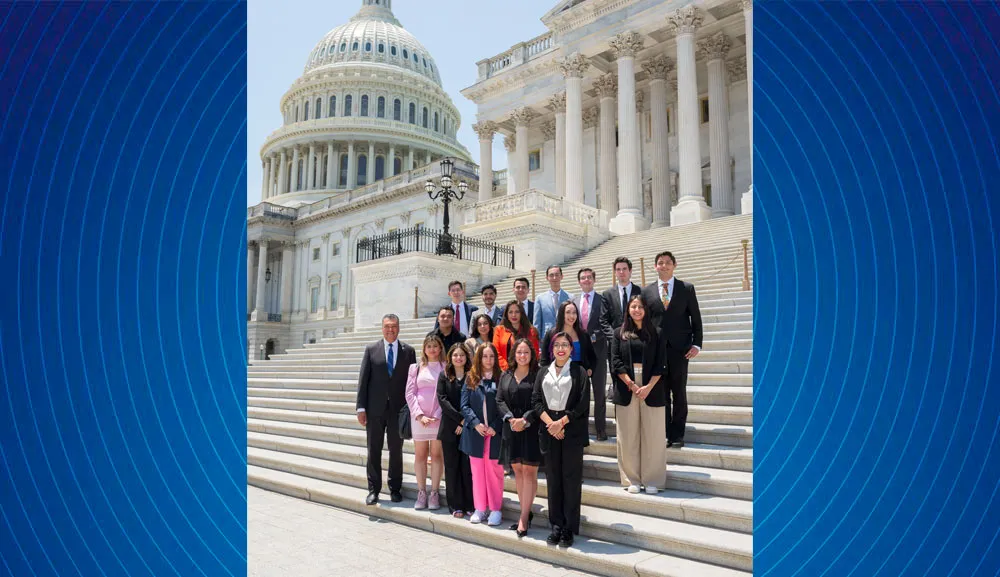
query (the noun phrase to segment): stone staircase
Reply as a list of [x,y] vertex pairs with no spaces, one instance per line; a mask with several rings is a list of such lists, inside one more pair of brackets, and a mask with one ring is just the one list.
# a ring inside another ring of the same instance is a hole
[[[452,518],[445,508],[436,512],[411,509],[416,494],[412,442],[404,442],[404,503],[394,504],[385,499],[376,507],[366,507],[365,432],[355,418],[356,385],[363,347],[381,337],[379,327],[366,327],[251,364],[248,371],[248,484],[390,520],[521,555],[598,574],[685,577],[749,577],[752,573],[752,419],[752,293],[742,291],[741,239],[752,239],[752,216],[747,215],[617,237],[565,264],[564,288],[573,292],[577,269],[587,265],[597,271],[599,292],[612,283],[611,263],[616,255],[628,255],[635,264],[634,281],[639,284],[639,256],[646,257],[648,283],[656,279],[651,260],[658,250],[671,249],[678,259],[677,277],[695,283],[705,325],[704,351],[691,363],[687,392],[690,406],[685,448],[668,450],[668,487],[656,495],[629,495],[618,484],[615,441],[597,442],[593,436],[585,455],[581,535],[569,549],[547,546],[546,481],[540,473],[535,524],[528,536],[520,540],[505,526],[517,517],[518,505],[513,479],[505,479],[504,523],[499,529]],[[434,319],[402,320],[400,339],[418,347]],[[512,282],[522,272],[499,284],[498,303],[512,298]],[[609,435],[615,435],[614,407],[608,403]],[[390,303],[387,307],[405,309],[405,304]]]

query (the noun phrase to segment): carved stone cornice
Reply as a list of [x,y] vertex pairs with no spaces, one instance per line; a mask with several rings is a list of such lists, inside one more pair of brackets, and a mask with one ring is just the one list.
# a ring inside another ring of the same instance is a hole
[[675,31],[676,34],[693,34],[702,25],[704,18],[700,11],[693,5],[689,5],[679,9],[667,17],[667,21]]
[[547,109],[557,113],[564,113],[566,110],[566,92],[561,92],[550,97],[549,102],[546,106]]
[[747,62],[745,56],[739,56],[726,62],[728,77],[729,82],[736,82],[744,80],[747,78]]
[[597,126],[599,119],[599,106],[592,106],[584,111],[582,116],[584,128],[589,128]]
[[665,80],[670,72],[674,70],[675,66],[672,60],[664,55],[659,54],[643,62],[642,67],[647,74],[652,79],[660,79]]
[[617,84],[617,76],[611,72],[598,77],[593,84],[597,92],[600,97],[615,97],[617,94],[618,85]]
[[610,45],[617,58],[635,57],[639,51],[643,49],[643,41],[639,34],[635,32],[630,31],[620,33],[610,40]]
[[321,236],[321,240],[325,243],[328,241],[331,235],[330,233],[326,233],[322,235]]
[[731,48],[732,44],[729,38],[722,32],[719,32],[702,40],[698,44],[699,56],[708,60],[713,60],[725,58]]
[[565,78],[575,77],[581,78],[586,70],[590,65],[589,60],[578,52],[576,52],[559,60],[559,66]]
[[514,122],[515,126],[519,127],[522,126],[528,126],[529,122],[537,115],[530,107],[521,107],[513,110],[509,115],[509,119]]
[[495,122],[486,120],[472,125],[472,129],[475,131],[481,141],[491,141],[498,130],[498,126]]
[[516,149],[516,138],[511,135],[504,135],[504,146],[508,153],[513,153]]
[[556,124],[554,120],[552,120],[542,124],[540,128],[542,132],[545,137],[546,141],[551,140],[555,138],[556,132]]

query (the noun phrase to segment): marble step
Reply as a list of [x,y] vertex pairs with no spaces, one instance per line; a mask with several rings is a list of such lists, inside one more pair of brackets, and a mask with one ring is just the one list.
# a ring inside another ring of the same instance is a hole
[[[254,486],[388,520],[409,526],[526,557],[610,577],[751,577],[752,573],[648,551],[639,548],[581,536],[570,548],[548,546],[544,540],[547,530],[535,527],[525,538],[518,539],[515,533],[503,527],[489,527],[484,524],[473,525],[466,519],[456,519],[442,511],[414,510],[408,501],[397,504],[383,498],[377,506],[364,505],[367,489],[254,465],[248,467],[248,483]],[[411,476],[404,479],[403,493],[411,500],[415,495],[415,484]]]
[[[361,365],[359,359],[363,354],[363,350],[358,352],[358,356],[351,360],[338,361],[329,359],[281,360],[274,359],[252,363],[248,370],[252,370],[255,375],[276,372],[323,372],[340,374],[343,378],[356,378],[360,373]],[[700,355],[689,362],[689,373],[734,374],[753,374],[753,361],[714,360],[702,359]]]
[[[328,388],[332,390],[357,390],[357,373],[352,373],[347,376],[341,377],[331,376],[338,373],[294,371],[290,372],[258,372],[256,368],[250,367],[248,371],[247,385],[266,386],[258,384],[264,382],[285,383],[274,386],[285,387],[291,384],[291,388]],[[752,387],[753,383],[753,374],[731,374],[691,373],[688,377],[687,385],[689,390],[694,386]]]
[[[269,360],[251,360],[250,365],[262,365],[274,363],[298,363],[304,365],[336,364],[340,366],[346,363],[356,363],[360,368],[358,355],[353,352],[335,351],[331,350],[317,353],[312,351],[295,354],[272,354]],[[695,360],[695,362],[715,361],[732,362],[752,362],[753,348],[745,349],[713,350],[703,350]]]

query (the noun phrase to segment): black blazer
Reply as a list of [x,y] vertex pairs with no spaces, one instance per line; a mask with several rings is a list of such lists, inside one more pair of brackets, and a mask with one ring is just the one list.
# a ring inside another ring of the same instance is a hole
[[454,431],[459,426],[464,417],[461,411],[461,398],[462,390],[465,386],[465,379],[450,379],[443,371],[438,379],[437,390],[437,396],[442,412],[441,422],[439,427],[438,440],[452,439],[457,436]]
[[[496,400],[498,408],[504,422],[511,418],[524,418],[530,425],[538,421],[538,415],[531,406],[525,411],[523,407],[511,406],[511,400],[515,397],[518,386],[513,369],[503,372],[498,385]],[[529,373],[526,379],[533,383],[537,375],[537,373]]]
[[660,331],[660,338],[665,341],[668,348],[687,352],[693,344],[701,349],[703,342],[703,325],[694,286],[675,277],[673,296],[666,311],[659,296],[658,280],[643,288],[642,293],[645,302]]
[[[623,324],[625,315],[621,301],[621,294],[618,290],[617,283],[602,293],[602,299],[605,305],[602,310],[602,314],[600,319],[601,327],[610,343],[614,337],[614,331]],[[629,288],[629,299],[633,296],[642,294],[642,289],[634,283],[630,283]]]
[[358,386],[356,409],[364,409],[369,417],[384,417],[388,400],[389,417],[395,418],[405,403],[405,389],[409,367],[416,362],[415,349],[397,339],[398,353],[392,375],[389,376],[383,339],[379,340],[366,346],[361,365]]
[[[604,358],[607,354],[607,348],[610,341],[603,329],[601,322],[601,317],[608,305],[604,302],[603,295],[595,291],[593,301],[590,305],[590,314],[588,320],[588,326],[582,327],[588,334],[596,352]],[[577,307],[578,311],[582,311],[584,294],[575,294],[573,300]]]
[[[535,302],[527,298],[522,305],[526,313],[528,318],[529,324],[533,324],[534,314],[534,310]],[[503,318],[501,315],[501,322]]]
[[451,332],[446,338],[441,332],[439,327],[434,327],[436,328],[428,332],[426,336],[434,335],[441,339],[445,349],[442,352],[442,359],[446,356],[452,345],[465,342],[467,338],[464,334],[458,331],[453,327]]
[[[478,306],[471,305],[467,301],[463,302],[465,314],[465,319],[464,326],[471,327],[471,320],[474,312],[478,310]],[[454,310],[455,304],[449,301],[447,304],[441,306],[447,306]],[[438,330],[439,323],[435,320],[434,330]],[[457,321],[454,326],[458,326]]]
[[[580,344],[580,353],[581,359],[579,363],[586,369],[592,371],[596,369],[597,361],[597,357],[595,349],[590,337],[586,331],[578,335]],[[539,370],[546,368],[553,360],[551,349],[551,341],[555,332],[554,328],[548,331],[540,344]]]
[[[614,386],[612,400],[615,405],[628,406],[632,400],[633,394],[619,376],[624,373],[634,380],[635,379],[631,347],[628,341],[623,341],[616,330],[616,334],[611,346],[611,354],[612,378]],[[664,348],[655,329],[650,340],[643,342],[642,379],[642,386],[647,385],[653,376],[666,374],[665,357],[663,353]],[[661,407],[666,405],[666,392],[662,377],[651,390],[646,399],[646,404],[651,407]]]
[[[563,442],[569,445],[584,447],[589,446],[590,382],[585,369],[579,364],[571,363],[571,373],[572,381],[571,390],[567,401],[565,414],[569,416],[569,422],[564,429],[565,435]],[[539,435],[539,447],[543,454],[548,452],[552,438],[541,418],[542,412],[548,412],[550,417],[561,418],[561,413],[550,411],[543,390],[543,382],[548,372],[547,368],[538,370],[532,396],[533,409],[539,417],[540,426]]]

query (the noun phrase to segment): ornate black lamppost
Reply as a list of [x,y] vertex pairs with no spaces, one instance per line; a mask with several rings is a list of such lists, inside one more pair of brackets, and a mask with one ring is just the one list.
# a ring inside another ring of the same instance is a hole
[[440,163],[441,169],[440,190],[435,191],[435,184],[429,179],[425,184],[425,189],[432,201],[441,198],[444,205],[443,233],[438,243],[437,254],[455,254],[452,244],[449,229],[450,220],[449,211],[449,205],[452,200],[461,200],[468,189],[468,184],[463,181],[458,183],[458,192],[452,189],[453,183],[452,179],[454,164],[450,158],[445,158]]

